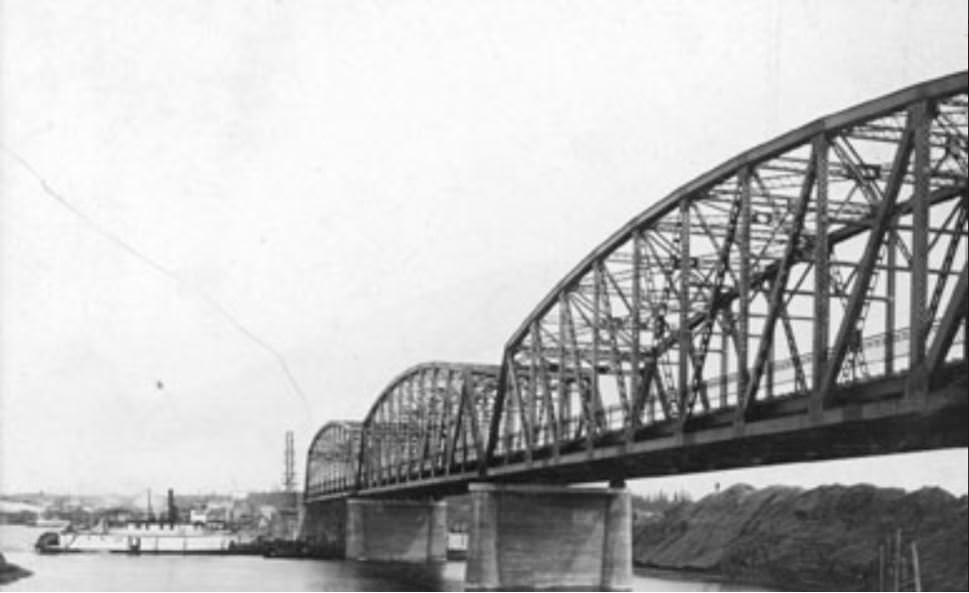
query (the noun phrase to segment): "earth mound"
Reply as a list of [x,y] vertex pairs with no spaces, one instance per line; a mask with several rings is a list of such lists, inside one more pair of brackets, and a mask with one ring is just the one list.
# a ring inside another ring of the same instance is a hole
[[958,498],[939,488],[924,488],[911,493],[864,484],[849,486],[824,486],[807,490],[779,486],[757,489],[747,485],[737,485],[694,502],[682,502],[660,515],[637,518],[634,524],[634,561],[639,565],[666,569],[710,572],[731,579],[787,589],[821,590],[825,589],[868,590],[878,586],[879,546],[886,551],[900,529],[906,559],[910,557],[913,542],[917,548],[923,590],[967,590],[969,586],[969,515],[966,495]]

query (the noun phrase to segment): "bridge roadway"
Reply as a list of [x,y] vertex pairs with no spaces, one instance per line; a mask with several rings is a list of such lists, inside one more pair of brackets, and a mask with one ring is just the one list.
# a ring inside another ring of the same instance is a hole
[[[471,526],[470,587],[571,585],[625,588],[622,574],[625,551],[600,559],[601,580],[541,580],[564,566],[517,572],[494,541],[511,543],[498,509],[528,508],[530,512],[508,515],[526,523],[552,501],[580,495],[553,485],[611,482],[603,497],[623,501],[622,480],[640,477],[969,445],[969,366],[966,347],[969,143],[969,76],[961,72],[898,91],[820,119],[741,154],[653,203],[584,258],[539,304],[506,343],[499,365],[430,362],[407,369],[383,390],[362,422],[330,422],[318,432],[308,451],[305,495],[307,515],[341,501],[353,508],[382,501],[444,496],[471,490],[477,516],[486,518]],[[614,523],[623,532],[622,503],[608,502],[605,515],[581,528]],[[347,551],[355,526],[370,525],[360,512],[348,510]],[[565,542],[576,533],[556,533]]]

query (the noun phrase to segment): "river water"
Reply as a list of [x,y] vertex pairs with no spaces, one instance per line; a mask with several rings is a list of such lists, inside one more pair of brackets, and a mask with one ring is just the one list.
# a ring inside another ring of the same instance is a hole
[[[464,562],[450,562],[436,568],[421,568],[367,564],[359,562],[297,559],[266,559],[259,556],[170,556],[99,554],[42,555],[34,553],[32,546],[43,529],[19,526],[0,525],[0,550],[7,560],[33,572],[31,576],[0,587],[5,591],[145,591],[459,591],[463,590]],[[635,591],[717,591],[762,590],[749,587],[706,581],[657,578],[637,571],[633,583]]]

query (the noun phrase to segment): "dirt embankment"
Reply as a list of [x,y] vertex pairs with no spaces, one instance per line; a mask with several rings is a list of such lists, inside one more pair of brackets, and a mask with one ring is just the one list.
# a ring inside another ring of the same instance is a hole
[[911,493],[867,485],[822,487],[807,490],[785,487],[757,489],[741,484],[695,502],[681,503],[660,516],[637,518],[634,525],[634,561],[641,566],[714,573],[732,579],[786,589],[872,590],[877,584],[879,548],[901,528],[906,550],[911,542],[917,543],[923,590],[967,590],[969,586],[969,551],[967,497],[956,498],[942,489],[926,488]]

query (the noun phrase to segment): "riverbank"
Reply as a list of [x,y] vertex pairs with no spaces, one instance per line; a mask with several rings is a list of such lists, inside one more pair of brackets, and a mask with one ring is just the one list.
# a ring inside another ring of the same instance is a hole
[[20,567],[15,564],[9,563],[6,561],[2,553],[0,553],[0,585],[4,585],[25,577],[31,576],[33,573]]
[[634,525],[634,562],[638,567],[679,572],[697,577],[783,589],[822,590],[866,590],[877,584],[879,549],[900,531],[907,551],[914,542],[919,552],[923,590],[966,590],[969,583],[969,550],[967,546],[967,498],[957,498],[942,490],[926,488],[912,493],[867,485],[822,487],[809,490],[785,487],[757,489],[741,484],[694,502],[683,502],[661,514],[638,517]]
[[688,569],[673,569],[641,564],[634,562],[634,574],[642,577],[672,582],[693,583],[700,583],[718,587],[721,591],[776,591],[795,590],[776,585],[772,585],[766,582],[758,582],[751,580],[739,580],[733,579],[717,571],[692,570]]

